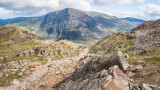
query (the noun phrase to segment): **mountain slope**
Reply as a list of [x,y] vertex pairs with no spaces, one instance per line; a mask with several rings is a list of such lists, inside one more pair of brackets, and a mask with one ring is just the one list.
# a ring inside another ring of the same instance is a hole
[[4,26],[8,24],[16,23],[22,21],[29,19],[34,19],[39,17],[16,17],[18,18],[8,19],[0,19],[0,26]]
[[123,19],[134,23],[138,25],[139,25],[143,23],[147,21],[141,19],[129,17],[125,17],[127,18],[121,18]]
[[[90,53],[94,54],[105,55],[112,54],[116,52],[117,51],[122,51],[128,59],[129,60],[127,60],[129,64],[135,64],[136,66],[136,62],[138,62],[147,63],[154,67],[158,70],[160,70],[160,20],[156,20],[158,21],[148,21],[136,27],[129,32],[113,33],[115,34],[110,35],[99,41],[90,48]],[[155,82],[155,80],[160,81],[160,78],[156,76],[160,75],[159,71],[158,73],[153,74],[142,78],[136,77],[134,77],[135,82],[141,85],[143,83],[147,82],[148,84],[152,84],[160,86],[159,82]],[[132,74],[133,76],[133,73],[129,73]]]
[[136,26],[137,25],[133,23],[125,20],[99,13],[95,12],[87,12],[74,9],[70,8],[68,8],[54,12],[49,13],[36,19],[31,20],[27,20],[17,23],[12,24],[10,25],[17,26],[21,26],[26,27],[35,32],[36,32],[39,37],[48,37],[57,40],[65,39],[72,40],[80,40],[97,39],[102,38],[105,36],[114,32],[119,32],[128,31],[132,29],[132,28]]

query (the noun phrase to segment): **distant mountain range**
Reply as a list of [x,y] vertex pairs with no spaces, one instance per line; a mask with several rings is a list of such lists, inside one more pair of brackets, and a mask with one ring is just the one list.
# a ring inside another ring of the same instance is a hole
[[0,26],[4,26],[8,24],[16,23],[22,21],[30,19],[34,19],[39,17],[16,17],[18,18],[6,19],[0,19]]
[[12,23],[8,23],[7,25],[22,27],[26,27],[31,30],[35,32],[39,37],[40,39],[44,39],[48,38],[58,40],[64,39],[71,40],[82,40],[99,39],[104,38],[106,35],[117,32],[122,32],[129,31],[136,26],[144,22],[143,21],[143,20],[132,18],[119,18],[112,16],[107,15],[102,13],[92,12],[83,11],[71,8],[67,8],[65,9],[49,13],[43,16],[36,18],[29,18],[24,20],[20,19],[19,21]]

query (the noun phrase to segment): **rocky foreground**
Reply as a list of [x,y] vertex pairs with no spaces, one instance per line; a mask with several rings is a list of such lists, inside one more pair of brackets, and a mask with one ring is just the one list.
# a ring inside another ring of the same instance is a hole
[[136,65],[129,65],[126,61],[126,59],[122,52],[119,51],[117,52],[111,56],[100,56],[90,55],[87,57],[86,57],[79,61],[81,63],[74,73],[70,76],[53,87],[59,90],[111,90],[109,89],[116,90],[145,90],[160,89],[154,85],[150,85],[143,83],[142,86],[138,86],[134,81],[135,80],[128,78],[131,77],[136,76],[140,77],[142,76],[149,75],[156,72],[156,69],[149,65],[145,62],[141,61],[137,61]]

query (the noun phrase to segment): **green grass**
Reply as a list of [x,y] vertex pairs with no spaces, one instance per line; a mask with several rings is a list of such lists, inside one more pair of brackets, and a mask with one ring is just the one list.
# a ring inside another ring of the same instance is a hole
[[4,74],[3,72],[3,74],[1,78],[0,79],[0,86],[2,87],[10,85],[11,82],[15,79],[21,78],[21,77],[25,75],[26,74],[20,75],[18,75],[20,71],[21,70],[19,70],[14,73],[14,74],[10,72],[7,73],[8,75],[7,77],[5,72]]

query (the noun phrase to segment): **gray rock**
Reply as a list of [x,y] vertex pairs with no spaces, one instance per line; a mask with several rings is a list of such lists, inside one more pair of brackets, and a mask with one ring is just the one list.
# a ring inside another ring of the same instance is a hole
[[18,62],[16,61],[12,61],[10,62],[9,62],[5,65],[7,65],[7,68],[11,69],[15,68],[19,68],[20,66]]
[[117,65],[121,68],[120,69],[125,71],[128,67],[129,65],[126,60],[124,56],[121,51],[117,51],[114,55],[111,56],[109,62],[113,64],[113,65]]
[[4,56],[4,61],[5,63],[8,62],[9,58],[7,55],[5,58]]
[[152,90],[152,89],[149,84],[147,84],[143,83],[141,87],[142,87],[142,90]]
[[30,56],[34,56],[35,54],[34,50],[30,50],[29,53]]
[[128,54],[124,54],[125,59],[129,59],[129,55]]

